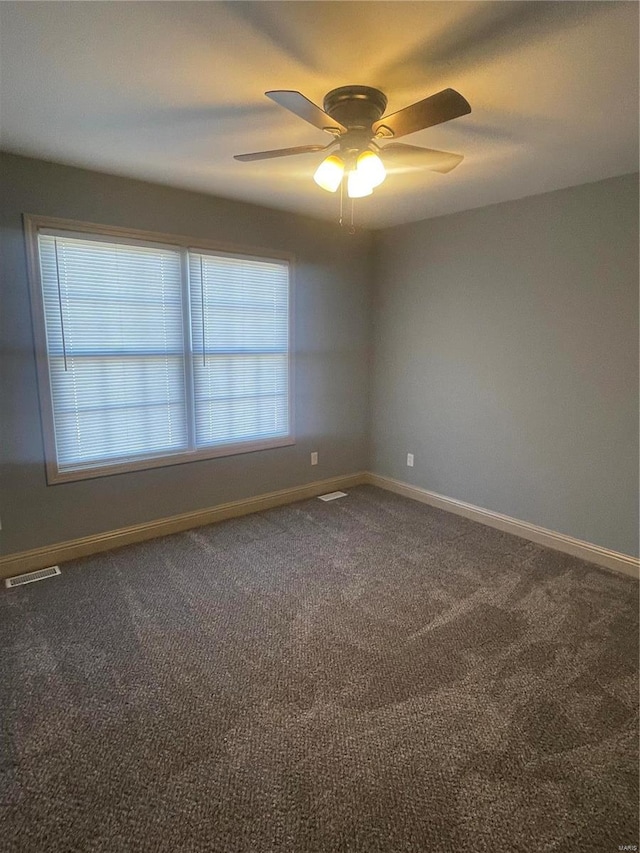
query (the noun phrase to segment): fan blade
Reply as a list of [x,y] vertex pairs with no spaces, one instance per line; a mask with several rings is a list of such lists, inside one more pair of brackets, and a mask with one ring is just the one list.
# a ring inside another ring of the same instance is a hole
[[463,155],[399,143],[390,143],[379,149],[385,162],[402,161],[427,168],[444,174],[452,170],[461,163],[464,158]]
[[456,118],[471,113],[471,107],[464,97],[452,89],[445,89],[440,92],[413,104],[397,112],[384,117],[372,125],[373,132],[382,137],[400,137]]
[[298,91],[282,90],[267,91],[265,95],[281,106],[318,128],[333,133],[346,132],[346,128],[314,104]]
[[331,146],[315,145],[302,146],[280,149],[238,155],[234,155],[234,159],[243,162],[268,159],[293,155],[300,154],[311,153],[325,150]]

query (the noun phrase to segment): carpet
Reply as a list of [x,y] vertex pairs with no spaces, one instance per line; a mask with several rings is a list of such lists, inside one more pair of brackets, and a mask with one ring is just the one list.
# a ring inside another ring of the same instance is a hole
[[638,585],[635,581],[456,516],[365,485],[332,503],[310,500],[65,564],[60,577],[0,593],[0,693],[2,728],[0,763],[0,849],[25,853],[112,851],[240,853],[425,853],[433,851],[599,853],[638,843]]

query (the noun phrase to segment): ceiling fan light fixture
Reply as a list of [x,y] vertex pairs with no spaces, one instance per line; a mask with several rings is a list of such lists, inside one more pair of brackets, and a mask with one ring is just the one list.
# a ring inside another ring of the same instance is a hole
[[357,172],[361,175],[363,180],[373,188],[378,186],[386,179],[386,171],[383,163],[380,157],[374,152],[370,150],[365,150],[358,156],[356,166]]
[[325,158],[314,173],[314,181],[322,188],[330,192],[336,192],[342,180],[346,163],[338,156],[333,154]]
[[[334,140],[326,145],[314,144],[236,155],[235,159],[241,161],[263,160],[337,149],[341,156],[332,153],[321,162],[314,174],[314,181],[325,190],[334,194],[340,188],[340,225],[344,225],[343,212],[345,188],[351,200],[368,196],[387,178],[383,160],[393,163],[411,157],[414,163],[441,173],[449,172],[463,160],[461,155],[389,141],[433,127],[469,114],[472,108],[459,92],[450,88],[442,90],[391,114],[386,114],[387,96],[378,89],[359,85],[337,87],[326,94],[322,109],[296,90],[272,90],[264,93],[274,102],[318,129],[330,133]],[[352,203],[350,233],[354,232]],[[387,142],[382,148],[378,143],[381,139]]]
[[373,187],[367,178],[360,173],[357,169],[353,169],[348,173],[347,186],[347,194],[350,199],[359,198],[371,195],[373,191]]

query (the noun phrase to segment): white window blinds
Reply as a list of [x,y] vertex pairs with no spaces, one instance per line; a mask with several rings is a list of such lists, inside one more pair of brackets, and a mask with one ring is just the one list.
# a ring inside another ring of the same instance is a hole
[[178,250],[113,243],[40,233],[39,244],[50,381],[58,464],[60,470],[75,469],[93,464],[175,452],[188,447],[185,396],[181,268]]
[[290,419],[289,262],[191,249],[185,244],[153,244],[141,239],[41,228],[37,233],[46,353],[46,366],[51,417],[48,432],[48,473],[54,480],[96,475],[93,471],[148,467],[170,457],[177,462],[293,443]]
[[190,251],[189,260],[192,337],[194,354],[193,369],[195,421],[195,438],[197,446],[221,444],[286,436],[289,431],[289,278],[288,263]]

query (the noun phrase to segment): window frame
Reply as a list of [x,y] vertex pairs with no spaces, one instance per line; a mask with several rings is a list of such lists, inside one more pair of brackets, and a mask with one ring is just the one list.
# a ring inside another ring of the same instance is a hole
[[[49,485],[64,483],[254,452],[295,445],[294,325],[295,309],[295,260],[293,254],[255,247],[242,246],[185,236],[23,213],[28,275],[32,315],[46,478]],[[92,463],[70,470],[60,470],[57,457],[53,403],[50,378],[43,291],[41,277],[38,238],[40,230],[63,232],[67,235],[119,240],[160,246],[179,250],[181,259],[183,319],[185,355],[185,387],[189,449],[168,454],[139,456],[132,460],[101,464]],[[211,252],[234,257],[243,256],[250,260],[280,261],[288,264],[289,291],[288,312],[288,401],[289,433],[285,436],[195,449],[195,415],[192,361],[198,355],[194,352],[191,331],[188,256],[189,251]]]

